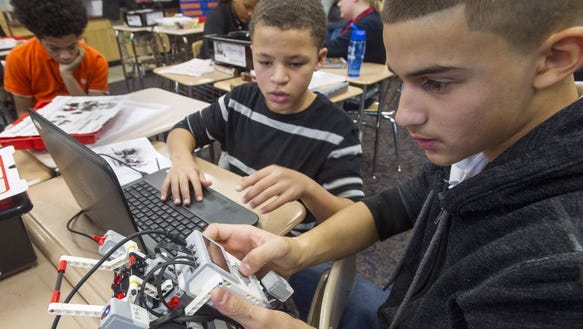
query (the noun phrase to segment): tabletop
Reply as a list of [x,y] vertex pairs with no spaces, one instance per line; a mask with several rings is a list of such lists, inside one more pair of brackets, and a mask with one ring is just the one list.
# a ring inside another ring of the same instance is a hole
[[164,73],[167,69],[173,66],[166,66],[164,67],[159,67],[154,69],[153,72],[161,76],[162,77],[185,86],[190,87],[211,83],[219,81],[234,78],[231,74],[224,73],[217,70],[213,70],[209,72],[204,73],[199,76],[194,76],[171,73]]
[[[34,206],[30,212],[22,216],[25,225],[32,241],[47,257],[50,262],[57,266],[61,255],[68,255],[93,258],[100,258],[94,242],[81,236],[70,233],[66,227],[67,221],[75,215],[80,209],[62,176],[58,176],[33,186],[27,191]],[[274,233],[282,235],[288,232],[305,218],[306,211],[301,203],[295,201],[288,203],[274,211],[267,214],[260,214],[261,206],[250,210],[256,212],[259,217],[258,227]],[[208,178],[213,181],[212,188],[229,198],[237,202],[241,201],[245,191],[237,192],[235,186],[239,183],[240,177],[233,173],[200,158],[195,158],[196,162]],[[111,295],[110,285],[112,280],[111,273],[98,271],[80,290],[81,295],[89,304],[103,305]],[[74,226],[77,230],[91,234],[100,234],[105,233],[83,215],[76,222]],[[65,275],[68,281],[74,284],[80,280],[84,274],[85,270],[73,267],[68,269]],[[154,145],[163,155],[166,151],[165,143],[159,142]],[[243,204],[248,209],[249,205]]]
[[387,66],[383,64],[371,63],[366,62],[362,64],[359,77],[347,77],[347,68],[321,68],[322,71],[341,75],[346,76],[346,79],[349,83],[359,85],[368,85],[376,83],[381,81],[393,75],[393,73],[389,71]]

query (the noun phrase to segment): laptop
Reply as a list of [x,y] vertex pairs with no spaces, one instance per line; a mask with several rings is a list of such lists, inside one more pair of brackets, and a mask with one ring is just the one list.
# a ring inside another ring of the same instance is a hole
[[[120,234],[127,236],[140,230],[157,229],[168,231],[184,238],[194,230],[203,230],[211,223],[249,224],[254,226],[258,221],[258,215],[209,187],[204,189],[204,201],[194,202],[187,206],[177,206],[172,201],[160,202],[160,188],[166,176],[167,168],[145,176],[122,187],[108,162],[89,148],[76,140],[46,118],[32,110],[27,110],[37,129],[42,140],[77,202],[87,217],[103,230],[113,230]],[[142,235],[136,241],[142,249],[152,253],[158,241],[158,236]]]
[[253,65],[250,39],[247,31],[233,31],[226,35],[219,36],[217,35],[208,35],[204,37],[208,45],[210,57],[217,64],[229,67],[232,67],[240,71],[249,71],[253,69]]

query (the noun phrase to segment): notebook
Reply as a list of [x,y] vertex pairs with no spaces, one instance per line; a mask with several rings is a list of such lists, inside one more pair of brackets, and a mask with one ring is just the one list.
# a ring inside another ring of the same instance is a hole
[[[188,206],[176,206],[172,201],[160,202],[160,188],[166,175],[166,169],[149,174],[134,182],[121,186],[108,162],[93,151],[70,136],[49,120],[32,110],[28,111],[47,149],[77,202],[86,215],[103,230],[113,230],[125,236],[141,230],[152,229],[162,229],[186,238],[194,229],[203,230],[209,223],[256,224],[258,220],[258,215],[209,187],[205,189],[203,202],[193,202]],[[144,251],[152,252],[158,240],[156,236],[142,235],[136,240]],[[159,212],[163,215],[154,215],[152,219],[145,217]],[[183,219],[185,224],[177,224]],[[168,226],[175,223],[177,227]]]

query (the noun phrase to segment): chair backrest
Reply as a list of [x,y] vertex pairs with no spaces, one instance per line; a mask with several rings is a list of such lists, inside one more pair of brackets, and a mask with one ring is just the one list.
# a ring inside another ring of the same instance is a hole
[[356,255],[352,255],[342,259],[334,261],[331,268],[322,274],[314,295],[308,316],[307,323],[320,329],[338,328],[342,314],[353,288],[356,272]]
[[198,40],[192,43],[192,47],[193,57],[196,58],[197,58],[200,52],[201,48],[203,44],[203,40]]
[[332,7],[335,5],[336,5],[337,0],[321,0],[322,5],[323,5],[326,16],[328,16]]

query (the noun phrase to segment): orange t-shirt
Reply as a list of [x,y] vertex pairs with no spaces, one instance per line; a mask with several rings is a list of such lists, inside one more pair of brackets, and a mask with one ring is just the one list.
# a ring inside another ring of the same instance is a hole
[[[26,42],[12,49],[6,59],[4,75],[4,89],[13,94],[23,96],[31,96],[35,99],[35,103],[41,100],[50,100],[59,95],[69,95],[65,85],[59,73],[59,63],[54,61],[37,38],[32,38]],[[85,55],[83,60],[74,72],[74,77],[87,94],[90,90],[108,92],[108,64],[105,58],[96,50],[80,40],[79,44],[85,49]]]

